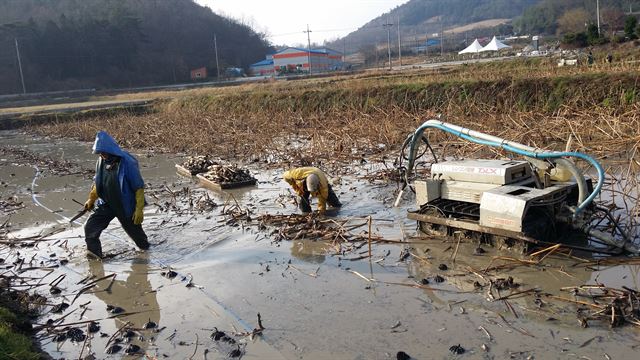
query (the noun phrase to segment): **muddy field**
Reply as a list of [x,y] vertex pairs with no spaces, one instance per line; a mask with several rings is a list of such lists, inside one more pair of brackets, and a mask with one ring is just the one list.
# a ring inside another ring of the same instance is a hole
[[[362,176],[334,174],[334,186],[345,207],[327,217],[308,220],[288,216],[297,212],[294,195],[280,177],[285,168],[257,163],[244,164],[258,180],[256,187],[216,192],[200,188],[194,181],[176,174],[174,165],[183,161],[185,156],[137,152],[148,189],[144,225],[153,248],[139,253],[115,221],[103,235],[103,248],[110,257],[103,262],[86,258],[82,227],[85,216],[73,225],[68,221],[81,207],[72,200],[84,202],[90,185],[95,156],[90,153],[91,143],[36,138],[17,132],[0,133],[0,201],[0,274],[18,286],[45,297],[33,302],[43,313],[34,325],[43,348],[54,358],[119,358],[222,359],[239,357],[250,359],[394,359],[401,351],[417,359],[556,359],[625,359],[635,356],[640,338],[639,326],[606,313],[616,291],[603,288],[639,290],[640,260],[609,263],[580,254],[549,250],[536,256],[522,255],[512,250],[481,247],[471,241],[425,237],[416,231],[416,223],[406,219],[406,210],[413,208],[412,199],[405,199],[399,208],[392,208],[398,185],[382,178],[379,165],[359,161],[343,172]],[[295,227],[305,220],[323,234],[324,240],[305,239],[306,233]]]

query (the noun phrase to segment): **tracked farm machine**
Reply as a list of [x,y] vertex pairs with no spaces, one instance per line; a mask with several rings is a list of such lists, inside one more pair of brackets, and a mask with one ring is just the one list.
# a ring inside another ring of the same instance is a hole
[[[396,201],[397,205],[406,186],[414,190],[418,210],[408,212],[408,217],[418,221],[419,228],[425,233],[444,236],[458,234],[488,242],[502,241],[546,245],[562,242],[569,242],[569,238],[575,239],[577,233],[589,244],[603,244],[599,250],[613,247],[636,255],[640,252],[637,246],[633,244],[608,209],[596,205],[594,201],[601,191],[605,175],[602,166],[593,158],[583,153],[550,151],[535,148],[437,120],[428,120],[406,139],[399,160],[404,172],[404,186]],[[490,159],[438,161],[424,133],[427,129],[443,131],[474,143],[502,149],[523,159],[494,160]],[[431,150],[434,160],[431,166],[429,178],[420,179],[413,176],[416,159],[425,154],[427,149]],[[598,174],[595,185],[575,164],[571,159],[578,159],[588,162]]]

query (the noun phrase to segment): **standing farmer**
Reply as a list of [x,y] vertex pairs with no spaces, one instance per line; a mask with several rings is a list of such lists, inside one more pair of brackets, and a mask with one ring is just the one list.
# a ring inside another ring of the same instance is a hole
[[300,197],[299,206],[300,210],[306,213],[311,212],[310,200],[310,196],[318,197],[318,209],[320,213],[324,213],[326,209],[326,203],[334,207],[341,207],[342,205],[339,200],[328,181],[326,176],[320,169],[313,167],[301,167],[286,171],[283,175],[284,180],[293,188]]
[[137,160],[128,152],[121,150],[113,138],[104,131],[99,131],[96,136],[95,142],[93,146],[93,153],[99,155],[96,167],[96,174],[89,198],[84,205],[87,210],[93,209],[97,199],[97,206],[85,225],[85,239],[88,251],[99,258],[103,258],[100,235],[113,219],[117,218],[125,231],[140,249],[149,249],[149,243],[141,225],[143,221],[144,193],[144,182],[140,173]]
[[593,55],[592,51],[589,51],[588,55],[587,56],[587,61],[589,66],[593,64],[595,61],[594,55]]

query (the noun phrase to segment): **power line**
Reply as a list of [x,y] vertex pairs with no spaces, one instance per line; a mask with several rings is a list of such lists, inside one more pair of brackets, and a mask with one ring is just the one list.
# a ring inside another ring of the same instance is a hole
[[[319,29],[313,30],[313,32],[322,33],[332,32],[345,31],[352,31],[359,30],[376,29],[383,28],[386,26],[383,24],[381,25],[374,25],[363,27],[356,27],[336,29]],[[289,33],[271,34],[270,34],[265,37],[281,37],[286,36],[297,35],[301,33],[299,32],[287,32]]]

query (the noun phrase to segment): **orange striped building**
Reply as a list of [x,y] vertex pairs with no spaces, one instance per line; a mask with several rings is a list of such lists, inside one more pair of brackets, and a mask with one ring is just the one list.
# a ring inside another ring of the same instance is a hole
[[[289,47],[279,51],[271,56],[266,60],[273,60],[273,70],[276,75],[281,75],[301,73],[309,73],[310,71],[314,73],[340,70],[344,68],[343,54],[337,51],[327,48],[313,49],[309,50],[300,48]],[[265,74],[264,66],[266,61],[264,61],[251,65],[251,71],[253,75]]]

